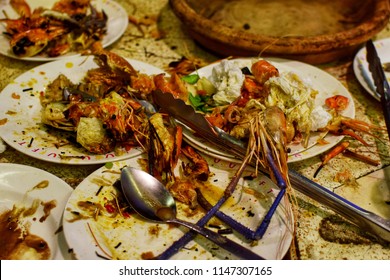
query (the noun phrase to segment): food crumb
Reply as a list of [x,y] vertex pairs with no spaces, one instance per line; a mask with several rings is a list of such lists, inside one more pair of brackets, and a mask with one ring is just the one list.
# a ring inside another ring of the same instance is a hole
[[149,252],[145,252],[141,254],[141,259],[145,260],[149,260],[154,258],[154,256],[153,252],[147,251]]
[[16,93],[12,93],[12,95],[11,95],[13,99],[20,99],[20,95]]

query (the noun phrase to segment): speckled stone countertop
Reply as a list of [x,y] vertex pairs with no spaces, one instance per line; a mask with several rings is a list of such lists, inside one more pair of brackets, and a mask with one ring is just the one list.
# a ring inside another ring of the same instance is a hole
[[[220,58],[199,47],[182,29],[181,24],[172,11],[167,0],[155,0],[151,1],[137,0],[115,0],[125,8],[129,16],[129,25],[123,36],[108,48],[124,57],[140,60],[166,70],[170,62],[178,60],[184,56],[190,59],[197,59],[204,65],[212,62]],[[298,218],[295,248],[288,257],[295,259],[390,259],[390,247],[385,244],[380,244],[363,234],[354,226],[342,220],[330,210],[303,195],[298,193]],[[351,140],[351,144],[363,153],[375,154],[382,163],[378,166],[373,166],[341,155],[332,160],[322,171],[317,178],[313,179],[313,173],[321,162],[318,156],[299,162],[290,164],[290,168],[295,170],[364,208],[390,220],[390,169],[386,168],[390,162],[390,146],[387,140],[383,142],[377,141],[371,148],[359,148],[358,144]],[[340,61],[318,66],[340,80],[353,96],[356,108],[356,119],[385,126],[379,103],[364,90],[354,75],[352,67],[353,56]],[[0,154],[0,163],[15,163],[33,166],[48,171],[61,178],[75,188],[83,179],[102,165],[91,165],[75,166],[50,163],[31,158],[15,150],[7,145],[5,151]],[[0,55],[0,92],[9,83],[24,72],[42,63],[17,60]],[[390,37],[390,25],[381,32],[375,39]],[[325,227],[334,233],[333,241],[328,237],[324,239],[322,234]],[[342,236],[346,232],[356,237],[350,239]]]

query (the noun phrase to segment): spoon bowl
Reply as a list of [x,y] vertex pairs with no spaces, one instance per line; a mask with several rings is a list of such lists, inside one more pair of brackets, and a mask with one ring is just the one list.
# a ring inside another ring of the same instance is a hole
[[159,181],[148,173],[144,171],[130,167],[122,168],[121,175],[121,185],[124,196],[128,202],[136,212],[145,218],[157,222],[163,222],[177,224],[184,226],[202,235],[221,247],[222,248],[243,259],[263,259],[263,258],[241,245],[215,232],[208,229],[186,221],[175,218],[177,213],[175,200],[174,199],[166,187]]
[[176,217],[176,204],[174,199],[167,189],[156,178],[141,170],[129,167],[122,169],[121,176],[121,182],[122,190],[127,200],[136,212],[147,219],[160,222],[164,220],[159,217],[158,212],[163,211],[159,209],[165,209],[165,213],[169,208],[173,213],[172,217]]

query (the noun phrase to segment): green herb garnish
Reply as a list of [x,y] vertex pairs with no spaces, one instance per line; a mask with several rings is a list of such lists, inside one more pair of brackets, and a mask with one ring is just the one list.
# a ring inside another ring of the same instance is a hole
[[191,75],[183,76],[181,79],[186,82],[192,85],[193,84],[195,84],[199,79],[200,78],[198,74],[189,74]]

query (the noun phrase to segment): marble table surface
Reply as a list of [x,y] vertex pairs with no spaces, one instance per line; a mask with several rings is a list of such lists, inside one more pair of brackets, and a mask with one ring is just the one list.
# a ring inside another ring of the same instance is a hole
[[[165,70],[169,70],[169,64],[185,57],[195,62],[201,67],[221,58],[201,47],[188,35],[171,9],[167,0],[115,0],[128,12],[129,24],[123,36],[114,43],[108,49],[124,57],[143,61]],[[390,167],[390,146],[387,138],[382,142],[369,139],[373,145],[368,148],[359,146],[356,140],[351,140],[351,145],[364,154],[369,154],[380,161],[380,165],[375,166],[341,155],[332,160],[323,170],[316,179],[312,174],[321,162],[320,155],[298,162],[289,164],[289,168],[293,169],[360,206],[390,220]],[[307,260],[318,259],[390,259],[390,247],[386,244],[381,244],[362,233],[353,225],[343,220],[332,211],[302,194],[297,193],[298,203],[298,218],[295,242],[286,258]],[[352,65],[354,54],[331,63],[316,66],[332,75],[342,83],[352,95],[356,106],[356,119],[385,126],[379,102],[369,95],[359,83],[354,74]],[[50,172],[75,187],[87,176],[102,165],[91,165],[75,166],[50,163],[31,158],[0,142],[0,163],[15,163],[34,166]],[[41,64],[40,62],[23,61],[0,55],[0,91],[21,74]],[[373,39],[390,38],[390,25]],[[333,237],[323,237],[323,230],[333,231]]]

